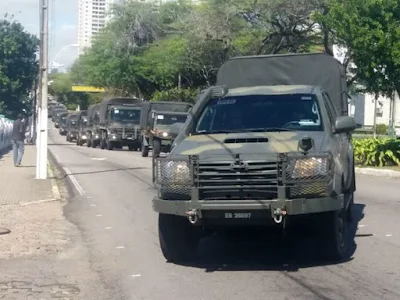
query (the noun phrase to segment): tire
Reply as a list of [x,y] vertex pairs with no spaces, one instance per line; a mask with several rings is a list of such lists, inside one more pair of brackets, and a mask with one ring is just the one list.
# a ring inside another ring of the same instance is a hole
[[81,145],[79,137],[76,139],[76,144],[77,146],[81,146]]
[[157,140],[153,140],[153,156],[155,157],[159,157],[159,156],[161,152],[161,141],[156,139]]
[[107,142],[106,145],[106,149],[109,150],[113,150],[114,149],[114,145],[110,142]]
[[89,149],[92,145],[92,143],[91,139],[88,138],[86,144],[86,145]]
[[318,215],[319,236],[321,245],[320,249],[322,249],[321,254],[321,258],[327,261],[341,261],[348,258],[349,250],[349,225],[347,212],[344,208],[342,210],[330,212],[322,213]]
[[148,157],[149,152],[149,148],[148,146],[144,146],[142,143],[141,149],[142,157]]
[[135,149],[134,146],[128,146],[129,151],[133,151]]
[[103,151],[105,149],[107,145],[106,146],[106,141],[103,139],[101,139],[100,142],[100,147]]
[[162,253],[166,260],[170,262],[187,262],[195,259],[198,245],[200,238],[197,228],[192,226],[186,218],[180,216],[161,214],[159,214],[158,225],[159,240]]

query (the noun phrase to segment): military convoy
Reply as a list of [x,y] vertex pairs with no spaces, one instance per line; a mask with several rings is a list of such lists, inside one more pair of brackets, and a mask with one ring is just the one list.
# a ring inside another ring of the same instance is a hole
[[157,194],[153,200],[153,209],[159,213],[158,224],[161,251],[168,261],[182,261],[194,259],[199,242],[205,233],[247,226],[277,226],[286,231],[306,220],[315,226],[321,246],[320,251],[326,259],[340,260],[346,256],[349,248],[348,229],[353,203],[353,194],[356,189],[353,150],[350,133],[356,128],[355,120],[347,115],[348,101],[345,72],[340,62],[325,54],[293,54],[286,55],[241,57],[228,60],[219,70],[216,85],[207,89],[200,95],[189,116],[188,121],[177,130],[178,135],[168,157],[156,158],[155,175]]
[[[345,72],[343,66],[334,58],[321,53],[252,56],[233,58],[225,62],[218,72],[216,85],[201,91],[196,98],[194,106],[181,102],[149,102],[131,98],[113,98],[88,107],[86,127],[79,127],[81,134],[86,130],[87,146],[111,149],[126,145],[131,149],[140,150],[143,157],[148,157],[149,150],[153,151],[153,179],[157,192],[152,202],[154,211],[158,213],[158,228],[161,251],[168,261],[177,262],[195,259],[200,239],[206,235],[215,232],[255,226],[275,226],[285,232],[303,224],[314,224],[320,251],[327,259],[340,260],[346,257],[349,249],[348,233],[356,186],[354,156],[350,133],[357,127],[354,119],[348,116],[348,98]],[[72,138],[72,114],[67,119],[67,140]],[[168,153],[162,158],[160,152]]]

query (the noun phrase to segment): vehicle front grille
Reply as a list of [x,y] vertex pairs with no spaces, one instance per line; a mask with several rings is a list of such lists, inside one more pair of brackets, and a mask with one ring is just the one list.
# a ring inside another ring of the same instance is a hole
[[129,137],[127,136],[136,137],[134,136],[139,137],[140,131],[140,129],[130,128],[119,128],[114,131],[116,134],[122,136],[122,138]]
[[200,162],[194,162],[193,169],[194,182],[199,190],[199,196],[200,200],[267,200],[277,198],[278,182],[280,166],[277,162],[253,161],[241,162],[241,167],[237,164],[229,162],[212,162],[208,163]]

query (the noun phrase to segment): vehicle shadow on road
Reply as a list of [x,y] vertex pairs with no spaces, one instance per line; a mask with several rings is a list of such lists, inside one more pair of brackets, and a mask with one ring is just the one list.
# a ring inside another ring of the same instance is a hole
[[187,264],[183,266],[193,267],[203,269],[207,272],[228,271],[282,271],[295,272],[300,269],[339,264],[345,263],[351,261],[356,252],[357,246],[356,241],[358,224],[364,217],[364,204],[355,204],[353,208],[353,222],[350,224],[348,240],[350,246],[347,258],[339,262],[329,262],[318,259],[320,249],[312,232],[299,229],[291,232],[288,236],[284,237],[281,230],[268,229],[248,230],[241,232],[237,232],[233,238],[231,235],[218,234],[205,238],[201,243],[199,249],[198,257],[195,263]]

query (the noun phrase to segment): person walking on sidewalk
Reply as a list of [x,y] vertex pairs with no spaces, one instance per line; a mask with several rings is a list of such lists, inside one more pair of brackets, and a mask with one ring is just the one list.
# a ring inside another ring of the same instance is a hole
[[17,167],[21,166],[21,163],[24,152],[25,145],[24,145],[26,126],[25,122],[21,113],[19,113],[17,117],[17,121],[16,119],[13,124],[12,137],[13,156],[14,164]]

